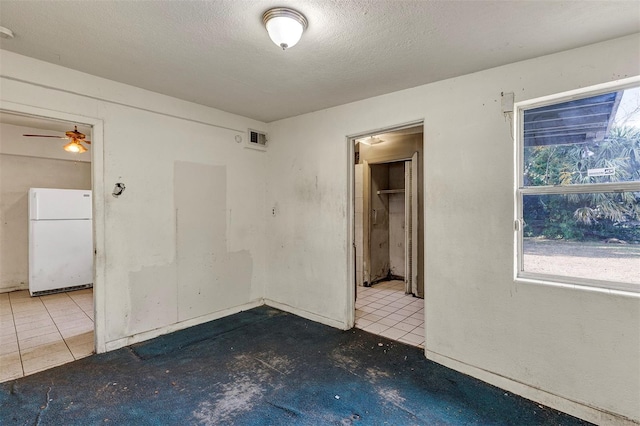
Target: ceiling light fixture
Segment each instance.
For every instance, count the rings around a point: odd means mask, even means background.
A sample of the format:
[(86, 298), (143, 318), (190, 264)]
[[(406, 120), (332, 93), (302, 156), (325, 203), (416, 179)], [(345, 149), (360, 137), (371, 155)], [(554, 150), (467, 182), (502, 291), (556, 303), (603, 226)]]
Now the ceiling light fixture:
[(9, 39), (13, 39), (14, 37), (14, 33), (9, 29), (5, 27), (0, 26), (0, 38)]
[(64, 146), (63, 149), (68, 152), (77, 153), (83, 153), (87, 151), (87, 147), (86, 149), (82, 144), (81, 145), (77, 139), (72, 139), (69, 143)]
[(284, 50), (297, 44), (308, 25), (307, 19), (299, 12), (293, 9), (278, 7), (266, 11), (263, 15), (263, 22), (272, 41)]
[(358, 142), (371, 146), (371, 145), (375, 145), (383, 142), (385, 141), (376, 136), (370, 136), (361, 139), (357, 139)]

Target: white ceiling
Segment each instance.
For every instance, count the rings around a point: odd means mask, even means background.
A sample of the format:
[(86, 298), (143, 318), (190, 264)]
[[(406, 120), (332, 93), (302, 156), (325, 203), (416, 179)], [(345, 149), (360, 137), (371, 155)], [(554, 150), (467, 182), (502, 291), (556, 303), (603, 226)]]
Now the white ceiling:
[[(1, 48), (103, 77), (267, 122), (547, 54), (640, 32), (640, 1), (597, 1), (503, 1), (300, 0), (124, 1), (19, 1), (0, 0), (0, 24), (14, 31), (15, 39), (0, 41)], [(310, 25), (298, 45), (285, 52), (271, 42), (261, 22), (262, 12), (274, 6), (293, 6), (307, 17)]]

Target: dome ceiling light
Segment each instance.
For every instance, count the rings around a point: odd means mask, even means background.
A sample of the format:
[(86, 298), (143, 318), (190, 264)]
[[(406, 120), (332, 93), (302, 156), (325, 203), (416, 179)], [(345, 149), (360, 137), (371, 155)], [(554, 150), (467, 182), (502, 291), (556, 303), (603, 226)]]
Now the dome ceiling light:
[(307, 19), (299, 12), (293, 9), (278, 7), (266, 11), (263, 15), (263, 22), (272, 41), (284, 50), (297, 44), (308, 25)]
[(0, 38), (7, 39), (12, 39), (14, 38), (14, 34), (13, 31), (8, 28), (1, 26), (0, 27)]

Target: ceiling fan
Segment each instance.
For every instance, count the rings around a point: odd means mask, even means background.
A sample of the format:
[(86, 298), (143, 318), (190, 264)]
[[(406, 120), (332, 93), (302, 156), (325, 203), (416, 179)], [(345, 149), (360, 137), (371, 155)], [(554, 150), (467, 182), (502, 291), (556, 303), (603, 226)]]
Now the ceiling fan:
[(83, 153), (87, 151), (87, 148), (81, 143), (91, 144), (91, 141), (84, 139), (87, 137), (82, 133), (77, 130), (77, 126), (74, 126), (74, 130), (65, 132), (65, 136), (40, 135), (28, 134), (23, 134), (23, 136), (28, 137), (38, 137), (49, 138), (66, 139), (70, 141), (68, 144), (64, 145), (63, 149), (68, 152), (77, 153)]

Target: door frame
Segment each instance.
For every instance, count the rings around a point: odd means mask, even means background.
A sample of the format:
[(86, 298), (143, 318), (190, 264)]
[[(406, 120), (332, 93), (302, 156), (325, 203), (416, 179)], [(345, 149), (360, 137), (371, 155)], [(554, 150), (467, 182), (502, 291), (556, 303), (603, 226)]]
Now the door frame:
[(42, 108), (0, 100), (0, 111), (10, 113), (35, 117), (43, 119), (56, 120), (92, 126), (91, 143), (91, 176), (93, 220), (92, 227), (94, 250), (93, 294), (94, 302), (94, 348), (96, 353), (102, 353), (106, 351), (106, 293), (105, 284), (106, 270), (105, 219), (104, 150), (104, 123), (102, 119)]
[[(392, 126), (384, 127), (352, 134), (345, 136), (347, 152), (347, 227), (346, 233), (347, 237), (346, 275), (345, 296), (345, 309), (346, 329), (350, 329), (354, 327), (355, 323), (355, 309), (356, 289), (355, 277), (356, 272), (355, 263), (356, 259), (355, 246), (355, 201), (354, 197), (355, 193), (355, 139), (396, 131), (412, 127), (423, 126), (423, 153), (425, 144), (424, 141), (424, 119), (419, 119)], [(423, 278), (423, 284), (426, 292), (426, 279)], [(419, 161), (424, 162), (425, 155)]]

